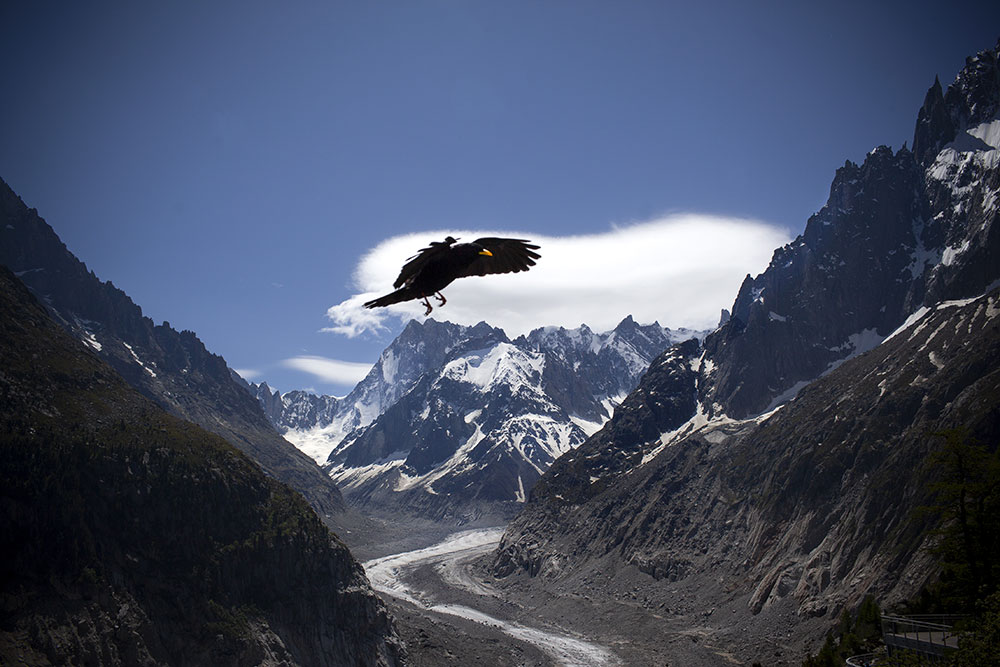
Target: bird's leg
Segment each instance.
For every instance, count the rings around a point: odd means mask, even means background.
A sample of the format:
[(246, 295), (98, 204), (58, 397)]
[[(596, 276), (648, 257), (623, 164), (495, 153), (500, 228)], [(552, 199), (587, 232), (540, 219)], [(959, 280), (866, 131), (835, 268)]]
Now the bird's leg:
[(442, 306), (446, 303), (446, 299), (445, 298), (441, 292), (437, 292), (435, 295), (436, 297), (439, 301), (439, 307)]
[(423, 296), (423, 302), (426, 308), (425, 315), (425, 316), (430, 314), (431, 313), (433, 309), (429, 301), (427, 296)]

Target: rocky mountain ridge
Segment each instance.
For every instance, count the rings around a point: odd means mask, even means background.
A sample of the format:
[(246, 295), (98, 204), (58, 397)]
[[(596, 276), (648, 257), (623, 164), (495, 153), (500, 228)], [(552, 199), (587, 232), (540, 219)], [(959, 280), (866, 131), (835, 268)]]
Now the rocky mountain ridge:
[(0, 179), (0, 262), (14, 272), (49, 310), (55, 319), (119, 372), (135, 388), (174, 415), (193, 422), (221, 436), (251, 456), (270, 475), (285, 482), (303, 494), (321, 516), (335, 527), (346, 508), (338, 488), (311, 460), (282, 438), (263, 415), (259, 405), (234, 378), (224, 359), (208, 351), (192, 331), (175, 331), (167, 322), (157, 325), (143, 315), (140, 307), (110, 282), (102, 282), (66, 248), (51, 227)]
[(3, 600), (0, 629), (0, 662), (37, 664), (398, 665), (406, 658), (386, 610), (369, 585), (361, 567), (297, 492), (265, 475), (252, 460), (218, 436), (168, 414), (130, 387), (114, 369), (57, 325), (12, 273), (0, 266), (0, 458), (0, 596)]
[[(996, 216), (998, 187), (997, 157), (1000, 144), (1000, 85), (997, 81), (996, 50), (990, 50), (968, 59), (967, 65), (942, 97), (938, 81), (932, 86), (918, 115), (913, 150), (876, 147), (859, 166), (848, 161), (835, 175), (827, 204), (809, 219), (802, 235), (776, 251), (766, 271), (752, 279), (748, 274), (734, 302), (731, 320), (706, 340), (706, 361), (716, 374), (700, 383), (700, 398), (708, 412), (742, 419), (765, 412), (795, 395), (796, 390), (844, 359), (868, 350), (923, 305), (980, 295), (997, 276), (1000, 259)], [(941, 147), (931, 154), (930, 145)]]
[[(729, 319), (699, 347), (678, 345), (660, 357), (603, 430), (555, 462), (536, 485), (526, 506), (509, 526), (493, 562), (493, 572), (508, 585), (585, 594), (581, 584), (611, 578), (698, 603), (675, 610), (747, 660), (758, 660), (772, 649), (800, 651), (841, 609), (854, 607), (869, 593), (886, 605), (912, 595), (935, 573), (926, 550), (928, 526), (912, 518), (935, 472), (924, 465), (939, 429), (963, 428), (973, 440), (995, 447), (1000, 438), (1000, 378), (997, 367), (1000, 266), (1000, 118), (999, 47), (972, 57), (945, 94), (935, 82), (918, 117), (913, 151), (876, 148), (861, 165), (846, 164), (835, 176), (829, 200), (795, 241), (776, 251), (767, 271), (743, 282)], [(716, 606), (733, 610), (723, 618), (704, 620)], [(777, 637), (774, 624), (789, 626), (789, 636)]]

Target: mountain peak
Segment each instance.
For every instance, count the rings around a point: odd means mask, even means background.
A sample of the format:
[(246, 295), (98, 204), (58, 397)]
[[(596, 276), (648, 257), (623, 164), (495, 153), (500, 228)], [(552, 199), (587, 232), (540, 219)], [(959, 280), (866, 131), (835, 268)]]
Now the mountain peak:
[(939, 78), (935, 77), (934, 84), (928, 89), (922, 106), (919, 111), (913, 138), (914, 153), (920, 163), (924, 163), (928, 157), (936, 155), (940, 147), (952, 140), (955, 135), (955, 128), (945, 106), (943, 90)]
[(631, 331), (637, 329), (639, 325), (636, 323), (631, 314), (629, 314), (615, 327), (614, 332), (620, 332)]
[(993, 119), (1000, 110), (1000, 68), (998, 64), (1000, 53), (1000, 40), (992, 50), (985, 50), (966, 59), (966, 65), (946, 91), (942, 91), (940, 81), (937, 77), (925, 96), (924, 103), (919, 111), (914, 135), (913, 152), (920, 163), (926, 167), (930, 165), (942, 147), (955, 140), (959, 133), (966, 129)]

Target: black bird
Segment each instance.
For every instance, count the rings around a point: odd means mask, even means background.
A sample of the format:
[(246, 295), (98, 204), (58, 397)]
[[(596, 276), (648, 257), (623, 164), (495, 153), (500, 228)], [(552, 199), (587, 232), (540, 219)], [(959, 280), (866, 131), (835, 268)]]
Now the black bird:
[(365, 303), (366, 308), (381, 307), (414, 299), (423, 299), (427, 316), (432, 310), (428, 296), (435, 295), (441, 306), (447, 301), (440, 291), (457, 278), (470, 276), (527, 271), (541, 255), (535, 252), (539, 247), (526, 240), (490, 237), (479, 238), (470, 243), (456, 243), (457, 239), (449, 236), (442, 242), (434, 242), (407, 260), (393, 286), (396, 291)]

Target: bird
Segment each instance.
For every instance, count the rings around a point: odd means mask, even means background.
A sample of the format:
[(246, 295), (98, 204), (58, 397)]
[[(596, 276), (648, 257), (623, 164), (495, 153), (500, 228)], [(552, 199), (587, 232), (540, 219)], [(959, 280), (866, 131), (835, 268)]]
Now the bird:
[(434, 241), (406, 261), (393, 285), (395, 291), (365, 303), (365, 307), (370, 309), (421, 298), (426, 308), (425, 316), (430, 314), (433, 309), (428, 297), (435, 296), (441, 307), (447, 302), (441, 291), (457, 278), (526, 271), (541, 257), (535, 251), (540, 247), (524, 239), (489, 237), (479, 238), (470, 243), (457, 243), (458, 239), (448, 236), (442, 241)]

